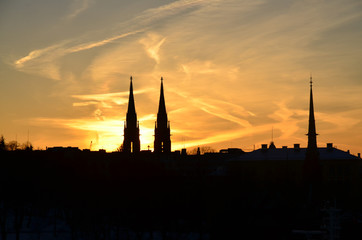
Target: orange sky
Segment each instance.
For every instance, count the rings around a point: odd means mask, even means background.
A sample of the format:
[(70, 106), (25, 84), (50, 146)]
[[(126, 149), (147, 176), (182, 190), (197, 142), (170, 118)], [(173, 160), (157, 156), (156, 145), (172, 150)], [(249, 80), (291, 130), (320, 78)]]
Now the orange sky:
[(355, 154), (362, 151), (362, 96), (362, 71), (360, 65), (362, 61), (362, 1), (289, 1), (235, 0), (123, 1), (119, 2), (90, 0), (66, 1), (1, 1), (0, 6), (0, 101), (1, 106), (0, 131), (7, 141), (14, 140), (25, 143), (29, 129), (30, 140), (36, 148), (55, 146), (76, 146), (88, 149), (92, 140), (94, 150), (104, 147), (108, 151), (114, 150), (123, 142), (123, 124), (126, 115), (130, 75), (134, 76), (135, 103), (140, 125), (142, 149), (153, 148), (154, 123), (158, 107), (160, 76), (164, 77), (166, 106), (171, 124), (172, 149), (190, 148), (205, 145), (218, 149), (230, 147), (238, 147), (248, 151), (270, 142), (273, 128), (275, 146), (299, 144), (306, 146), (306, 136), (308, 120), (309, 74), (313, 73), (316, 122), (319, 147), (331, 142), (339, 148)]

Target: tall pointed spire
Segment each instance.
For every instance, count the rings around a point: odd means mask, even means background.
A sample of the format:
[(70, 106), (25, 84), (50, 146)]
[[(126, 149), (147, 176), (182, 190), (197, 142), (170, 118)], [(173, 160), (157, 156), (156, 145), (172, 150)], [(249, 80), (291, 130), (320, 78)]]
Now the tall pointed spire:
[(309, 119), (308, 136), (308, 149), (312, 150), (313, 149), (317, 149), (317, 136), (315, 123), (314, 110), (313, 95), (312, 84), (313, 86), (312, 75), (310, 78), (310, 98), (309, 115)]
[(163, 77), (161, 77), (161, 82), (160, 97), (159, 102), (158, 115), (165, 115), (166, 117), (166, 122), (167, 120), (167, 116), (165, 102), (164, 98), (163, 81)]
[(155, 132), (154, 151), (157, 152), (171, 152), (170, 128), (170, 126), (167, 115), (164, 96), (163, 83), (163, 79), (161, 76), (161, 86), (160, 93), (159, 106), (157, 116), (157, 120), (155, 124)]
[(126, 118), (126, 121), (124, 127), (124, 134), (123, 151), (126, 152), (139, 152), (140, 150), (139, 128), (139, 125), (137, 120), (137, 116), (136, 112), (135, 107), (133, 92), (133, 88), (132, 75), (130, 78), (130, 89), (128, 107)]
[[(319, 182), (321, 175), (321, 169), (319, 161), (319, 153), (317, 145), (317, 136), (316, 129), (314, 112), (313, 93), (312, 89), (313, 85), (312, 76), (310, 78), (310, 92), (309, 115), (309, 123), (307, 137), (308, 135), (308, 145), (306, 151), (304, 166), (304, 177), (306, 182), (310, 184), (314, 184)], [(310, 191), (310, 196), (314, 195)]]
[(130, 78), (130, 82), (129, 99), (128, 105), (127, 118), (128, 116), (129, 115), (136, 115), (134, 100), (133, 89), (132, 75)]

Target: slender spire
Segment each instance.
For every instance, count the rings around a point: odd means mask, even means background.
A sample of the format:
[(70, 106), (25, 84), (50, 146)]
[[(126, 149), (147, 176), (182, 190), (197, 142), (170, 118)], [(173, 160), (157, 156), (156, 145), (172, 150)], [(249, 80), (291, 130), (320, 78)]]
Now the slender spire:
[(313, 86), (312, 75), (310, 78), (310, 98), (309, 115), (309, 119), (308, 136), (308, 149), (317, 149), (317, 136), (315, 123), (314, 110), (313, 97), (312, 84)]
[(129, 101), (128, 105), (127, 118), (129, 114), (135, 115), (136, 114), (135, 107), (133, 92), (133, 89), (132, 76), (130, 78), (130, 86)]
[(130, 88), (129, 97), (128, 108), (126, 116), (126, 120), (124, 128), (124, 134), (123, 151), (126, 152), (139, 152), (140, 150), (139, 128), (139, 124), (138, 124), (134, 101), (133, 90), (132, 75), (130, 78)]
[(269, 149), (276, 149), (276, 147), (273, 140), (274, 140), (274, 129), (272, 126), (272, 136), (271, 134), (272, 139), (269, 146)]
[(313, 85), (312, 76), (310, 76), (310, 95), (309, 118), (309, 123), (307, 137), (308, 135), (308, 145), (306, 151), (305, 160), (303, 170), (304, 180), (308, 187), (307, 192), (307, 200), (309, 205), (318, 200), (318, 196), (320, 192), (319, 188), (322, 174), (322, 172), (319, 160), (319, 151), (317, 145), (317, 137), (315, 121), (314, 112), (313, 95), (313, 91), (312, 89)]
[(162, 115), (166, 116), (166, 122), (167, 120), (167, 116), (165, 102), (164, 98), (163, 81), (163, 77), (161, 77), (161, 82), (160, 97), (159, 102), (158, 115), (159, 115), (163, 114)]
[(164, 96), (163, 83), (163, 79), (161, 76), (161, 88), (160, 93), (159, 106), (157, 116), (157, 120), (155, 126), (155, 132), (154, 151), (157, 152), (170, 152), (171, 150), (170, 129), (170, 123), (169, 125), (166, 109)]

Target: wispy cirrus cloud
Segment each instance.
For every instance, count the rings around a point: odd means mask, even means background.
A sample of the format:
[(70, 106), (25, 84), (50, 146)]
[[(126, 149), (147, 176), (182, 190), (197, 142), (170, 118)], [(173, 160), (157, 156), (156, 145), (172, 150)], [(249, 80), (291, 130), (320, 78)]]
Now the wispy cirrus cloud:
[(83, 102), (77, 102), (73, 103), (73, 106), (76, 107), (80, 107), (84, 106), (95, 105), (99, 103), (98, 101), (87, 101)]
[[(246, 128), (247, 127), (251, 127), (251, 124), (247, 120), (243, 119), (243, 117), (255, 115), (251, 112), (246, 110), (241, 106), (224, 101), (211, 99), (209, 98), (191, 97), (186, 94), (178, 93), (181, 96), (187, 101), (190, 101), (189, 106), (195, 106), (201, 110), (209, 114), (228, 121), (236, 123), (241, 126)], [(238, 112), (239, 117), (232, 114), (231, 115), (231, 111)]]
[(72, 3), (70, 7), (70, 12), (65, 18), (68, 20), (72, 19), (76, 17), (87, 9), (91, 3), (91, 0), (74, 0), (76, 1), (72, 1)]
[(140, 30), (133, 31), (122, 34), (112, 37), (102, 40), (98, 41), (90, 42), (82, 44), (77, 45), (66, 50), (65, 54), (70, 53), (74, 53), (102, 46), (113, 42), (120, 39), (136, 34), (144, 31), (144, 29), (140, 29)]
[(21, 69), (25, 64), (38, 59), (45, 58), (40, 61), (36, 62), (39, 63), (50, 62), (71, 53), (74, 53), (102, 46), (125, 37), (136, 34), (143, 31), (141, 30), (129, 32), (112, 37), (99, 41), (94, 41), (86, 43), (75, 45), (70, 47), (67, 45), (71, 45), (70, 40), (41, 49), (33, 50), (26, 56), (19, 59), (14, 62), (16, 68)]
[[(17, 59), (13, 63), (17, 70), (28, 72), (39, 73), (39, 68), (33, 65), (39, 65), (46, 68), (51, 65), (54, 69), (54, 61), (66, 55), (103, 46), (123, 38), (143, 32), (153, 24), (161, 19), (167, 18), (168, 16), (177, 14), (177, 13), (187, 9), (205, 4), (210, 1), (198, 0), (180, 0), (175, 2), (158, 7), (145, 10), (140, 14), (134, 18), (120, 24), (118, 28), (125, 29), (130, 29), (127, 32), (100, 40), (93, 41), (89, 41), (79, 44), (77, 39), (71, 39), (49, 46), (45, 48), (32, 50), (31, 52), (24, 57)], [(156, 60), (156, 62), (159, 61), (158, 51), (165, 39), (164, 38), (155, 44), (154, 43), (144, 42), (145, 46), (150, 57)], [(79, 7), (73, 7), (76, 9), (67, 18), (73, 18), (85, 10), (89, 4), (89, 0), (79, 0), (76, 5)]]
[(65, 44), (66, 43), (59, 43), (61, 44), (57, 44), (41, 49), (39, 49), (31, 51), (28, 55), (19, 59), (15, 61), (15, 66), (19, 68), (23, 67), (24, 64), (34, 59), (39, 58), (43, 56), (49, 52), (54, 51), (54, 50), (59, 48)]
[[(86, 103), (92, 104), (102, 102), (107, 103), (105, 102), (111, 103), (118, 104), (116, 105), (124, 104), (128, 102), (128, 98), (129, 92), (127, 91), (123, 91), (125, 92), (120, 92), (101, 94), (94, 94), (76, 95), (72, 95), (72, 97), (81, 100), (85, 100), (85, 102), (80, 102), (73, 103), (73, 106), (85, 106), (87, 104)], [(148, 92), (151, 90), (149, 89), (140, 89), (142, 90), (138, 90), (132, 91), (135, 95)], [(86, 104), (82, 105), (82, 103)]]
[[(288, 108), (285, 102), (281, 102), (279, 103), (273, 103), (278, 107), (270, 116), (270, 118), (275, 118), (279, 121), (272, 123), (270, 121), (262, 124), (254, 124), (248, 123), (248, 126), (240, 125), (232, 128), (231, 130), (215, 131), (212, 134), (208, 133), (199, 135), (198, 138), (194, 139), (192, 137), (195, 130), (188, 132), (182, 129), (173, 130), (178, 134), (185, 133), (184, 138), (185, 140), (178, 139), (177, 143), (173, 147), (177, 148), (187, 147), (191, 147), (203, 145), (211, 145), (224, 142), (229, 142), (234, 140), (262, 134), (266, 136), (259, 142), (253, 142), (257, 144), (265, 143), (265, 138), (269, 139), (269, 133), (273, 130), (281, 132), (278, 136), (278, 141), (283, 141), (287, 140), (290, 141), (291, 137), (296, 134), (296, 132), (300, 131), (300, 124), (304, 122), (307, 117), (307, 111), (300, 112), (300, 110)], [(210, 114), (232, 122), (236, 122), (240, 123), (240, 120), (236, 121), (234, 118), (224, 117), (223, 110), (221, 110), (217, 107), (213, 107), (214, 111)], [(298, 115), (302, 114), (305, 118), (299, 118), (295, 116)], [(195, 128), (202, 128), (202, 124), (200, 125), (195, 125)], [(298, 138), (293, 138), (305, 142), (305, 140), (297, 137)], [(288, 125), (288, 128), (284, 127)]]
[(160, 62), (159, 50), (160, 50), (161, 45), (165, 42), (166, 38), (155, 34), (147, 34), (149, 35), (145, 38), (142, 38), (140, 41), (141, 44), (144, 45), (146, 51), (149, 57), (155, 60), (157, 64)]
[(202, 7), (204, 7), (214, 3), (223, 2), (219, 0), (178, 0), (168, 4), (162, 5), (158, 7), (147, 9), (137, 16), (132, 20), (142, 25), (149, 25), (170, 17), (174, 17), (183, 12), (191, 9), (196, 10)]

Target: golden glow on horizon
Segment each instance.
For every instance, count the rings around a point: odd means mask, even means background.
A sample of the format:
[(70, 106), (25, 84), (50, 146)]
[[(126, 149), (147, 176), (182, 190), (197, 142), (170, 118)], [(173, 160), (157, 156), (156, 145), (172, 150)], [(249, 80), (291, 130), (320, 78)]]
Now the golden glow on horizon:
[[(195, 140), (191, 140), (193, 133), (189, 132), (186, 139), (172, 141), (172, 150), (179, 150), (183, 148), (190, 148), (198, 146), (213, 144), (220, 142), (225, 142), (244, 137), (267, 132), (274, 127), (274, 131), (281, 131), (276, 141), (288, 141), (296, 134), (299, 128), (298, 125), (303, 122), (299, 120), (293, 120), (291, 116), (296, 115), (303, 116), (303, 121), (308, 117), (308, 110), (302, 111), (296, 111), (289, 109), (281, 102), (280, 107), (277, 111), (270, 115), (270, 119), (275, 119), (278, 123), (258, 126), (242, 126), (239, 130), (225, 131), (220, 134), (211, 135), (205, 138)], [(61, 125), (65, 127), (96, 134), (90, 134), (85, 140), (85, 144), (92, 142), (92, 150), (105, 149), (109, 152), (116, 151), (123, 141), (123, 123), (125, 119), (110, 118), (102, 119), (93, 118), (91, 119), (56, 119), (38, 118), (33, 120), (40, 125), (53, 125), (57, 126)], [(153, 150), (154, 132), (154, 122), (156, 118), (156, 114), (150, 114), (139, 118), (140, 124), (140, 131), (141, 149), (145, 150), (149, 148)], [(339, 116), (331, 116), (324, 114), (316, 113), (316, 117), (322, 121), (336, 123), (339, 127), (343, 128), (345, 121), (354, 121), (353, 119), (349, 119)], [(186, 132), (184, 129), (172, 128), (171, 124), (172, 134), (176, 136)], [(300, 141), (305, 141), (301, 137)], [(264, 142), (259, 142), (258, 146)], [(212, 114), (218, 116), (221, 114)]]

